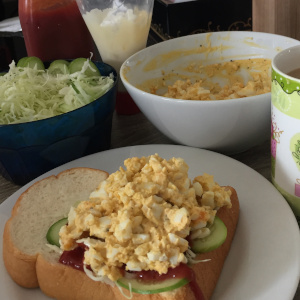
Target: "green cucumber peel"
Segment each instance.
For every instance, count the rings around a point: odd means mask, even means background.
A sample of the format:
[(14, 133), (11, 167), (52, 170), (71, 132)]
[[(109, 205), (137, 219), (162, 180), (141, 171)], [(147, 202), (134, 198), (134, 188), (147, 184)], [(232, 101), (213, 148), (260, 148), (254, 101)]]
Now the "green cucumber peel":
[(118, 280), (117, 279), (117, 284), (121, 287), (126, 289), (132, 292), (140, 294), (153, 294), (165, 292), (174, 290), (175, 289), (179, 288), (189, 283), (189, 280), (185, 278), (181, 278), (179, 279), (175, 278), (167, 279), (163, 281), (159, 281), (154, 283), (144, 283), (140, 280), (134, 279), (128, 279), (124, 277)]
[(17, 64), (17, 67), (23, 68), (27, 67), (39, 70), (45, 70), (45, 68), (44, 64), (40, 58), (33, 56), (29, 56), (31, 57), (24, 57), (19, 60)]
[(68, 221), (68, 218), (64, 218), (59, 220), (52, 225), (51, 226), (48, 230), (47, 235), (46, 233), (46, 238), (49, 244), (54, 245), (55, 245), (58, 247), (60, 247), (59, 238), (59, 232), (62, 226), (66, 225)]
[(209, 228), (211, 231), (210, 235), (204, 238), (201, 238), (192, 240), (191, 250), (195, 253), (204, 253), (212, 251), (216, 249), (222, 245), (225, 241), (227, 237), (227, 228), (226, 226), (220, 218), (216, 216), (214, 222)]
[(101, 76), (100, 72), (96, 65), (91, 61), (85, 58), (78, 58), (71, 61), (68, 67), (71, 74), (82, 71), (84, 68), (84, 74), (89, 77), (97, 76)]
[(49, 65), (48, 70), (48, 72), (53, 75), (64, 74), (68, 74), (70, 73), (69, 68), (69, 62), (65, 60), (55, 60)]

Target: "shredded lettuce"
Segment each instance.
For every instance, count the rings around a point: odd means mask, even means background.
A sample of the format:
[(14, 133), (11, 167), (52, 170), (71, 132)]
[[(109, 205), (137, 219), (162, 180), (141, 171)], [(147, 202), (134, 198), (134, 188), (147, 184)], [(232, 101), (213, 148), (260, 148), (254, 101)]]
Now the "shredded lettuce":
[(107, 92), (114, 85), (114, 78), (113, 74), (106, 76), (86, 76), (84, 73), (89, 64), (87, 59), (81, 71), (70, 74), (58, 74), (54, 76), (48, 73), (47, 70), (39, 70), (36, 68), (23, 68), (17, 67), (14, 61), (10, 64), (8, 73), (0, 77), (0, 124), (11, 124), (27, 122), (39, 120), (55, 116), (81, 107), (95, 100)]
[(129, 295), (126, 295), (124, 292), (122, 287), (116, 282), (116, 286), (117, 286), (120, 292), (124, 297), (128, 299), (132, 299), (133, 296), (132, 291), (132, 287), (130, 281), (129, 284)]

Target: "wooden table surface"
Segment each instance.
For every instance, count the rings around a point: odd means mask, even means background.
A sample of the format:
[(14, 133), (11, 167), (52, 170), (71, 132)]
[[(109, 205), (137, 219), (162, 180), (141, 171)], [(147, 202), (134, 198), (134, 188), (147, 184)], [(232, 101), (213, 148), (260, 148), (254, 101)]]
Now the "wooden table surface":
[[(145, 117), (142, 113), (137, 113), (139, 114), (128, 116), (115, 114), (113, 118), (111, 148), (116, 148), (135, 145), (156, 144), (175, 144), (157, 130)], [(269, 180), (271, 179), (270, 172), (270, 145), (268, 140), (266, 142), (247, 151), (239, 154), (229, 156), (247, 165), (255, 170)], [(0, 204), (12, 194), (20, 188), (20, 187), (6, 180), (0, 176)], [(294, 300), (300, 300), (300, 292), (299, 288)]]

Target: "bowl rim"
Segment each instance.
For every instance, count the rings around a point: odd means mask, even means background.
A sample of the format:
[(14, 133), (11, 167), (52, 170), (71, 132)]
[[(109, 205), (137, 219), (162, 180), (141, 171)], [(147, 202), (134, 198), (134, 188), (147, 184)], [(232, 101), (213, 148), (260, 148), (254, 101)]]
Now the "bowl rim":
[[(45, 122), (49, 120), (51, 120), (55, 118), (65, 116), (81, 109), (83, 109), (90, 105), (91, 105), (96, 102), (101, 101), (104, 96), (108, 93), (112, 91), (117, 86), (119, 79), (119, 75), (118, 73), (113, 66), (110, 65), (101, 61), (91, 60), (94, 63), (110, 67), (114, 76), (113, 81), (114, 79), (114, 84), (102, 95), (98, 98), (82, 106), (62, 114), (57, 115), (37, 120), (34, 120), (26, 122), (22, 122), (5, 124), (0, 124), (0, 128), (3, 128), (9, 126), (26, 126), (26, 124), (35, 124), (39, 122)], [(73, 61), (69, 59), (65, 60), (71, 61)]]
[[(222, 31), (206, 32), (198, 33), (182, 36), (177, 37), (166, 40), (161, 41), (163, 42), (156, 43), (138, 51), (130, 56), (126, 60), (122, 65), (124, 65), (126, 61), (127, 61), (138, 54), (140, 52), (142, 52), (149, 48), (159, 47), (159, 45), (169, 43), (173, 43), (180, 40), (185, 40), (192, 39), (196, 38), (200, 36), (214, 35), (219, 36), (225, 36), (229, 34), (235, 36), (260, 37), (275, 37), (299, 44), (300, 46), (300, 40), (295, 39), (291, 37), (286, 36), (279, 34), (265, 32), (249, 31), (236, 31), (232, 30), (234, 31)], [(284, 48), (282, 51), (285, 50)]]
[[(121, 66), (120, 71), (120, 78), (126, 88), (126, 85), (138, 92), (144, 94), (150, 95), (154, 97), (153, 99), (161, 101), (172, 101), (178, 103), (178, 104), (185, 103), (185, 105), (190, 105), (196, 103), (211, 103), (212, 105), (217, 103), (228, 102), (232, 103), (244, 101), (261, 101), (260, 97), (271, 99), (271, 92), (261, 94), (252, 96), (238, 98), (215, 100), (192, 100), (178, 99), (152, 94), (143, 90), (139, 89), (129, 82), (124, 74), (128, 64), (134, 57), (139, 55), (142, 51), (151, 51), (151, 49), (160, 47), (162, 43), (173, 43), (177, 41), (184, 40), (193, 39), (197, 38), (201, 36), (213, 35), (218, 36), (225, 36), (229, 34), (233, 36), (252, 37), (276, 37), (294, 43), (294, 46), (300, 45), (300, 41), (293, 38), (277, 34), (272, 33), (249, 31), (218, 31), (214, 32), (210, 32), (200, 33), (178, 37), (163, 41), (147, 47), (135, 53), (126, 59)], [(272, 62), (272, 58), (268, 58), (271, 60), (270, 71), (271, 71)], [(285, 48), (277, 53), (286, 50)]]

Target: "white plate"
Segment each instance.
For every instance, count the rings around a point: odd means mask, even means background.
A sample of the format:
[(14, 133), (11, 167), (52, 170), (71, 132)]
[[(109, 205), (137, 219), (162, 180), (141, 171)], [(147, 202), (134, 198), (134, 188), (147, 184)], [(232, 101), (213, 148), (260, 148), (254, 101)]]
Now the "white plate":
[[(255, 171), (239, 162), (225, 156), (209, 151), (182, 146), (166, 145), (147, 145), (143, 146), (135, 146), (111, 150), (88, 156), (71, 162), (55, 169), (45, 174), (39, 178), (55, 174), (67, 168), (82, 166), (98, 168), (111, 172), (116, 171), (126, 158), (134, 156), (144, 156), (156, 153), (165, 158), (178, 157), (184, 158), (190, 167), (189, 174), (191, 178), (206, 172), (214, 175), (217, 182), (222, 185), (230, 185), (236, 188), (240, 200), (241, 212), (236, 235), (212, 300), (245, 300), (249, 299), (270, 300), (288, 300), (293, 299), (299, 282), (300, 266), (300, 241), (299, 228), (295, 218), (288, 204), (271, 183)], [(0, 283), (1, 299), (10, 300), (36, 300), (49, 299), (38, 290), (29, 290), (21, 288), (12, 282), (5, 269), (1, 258), (0, 263)], [(0, 234), (2, 235), (4, 225), (18, 196), (32, 183), (30, 183), (8, 198), (0, 207)], [(2, 238), (0, 244), (0, 255), (2, 258)]]

